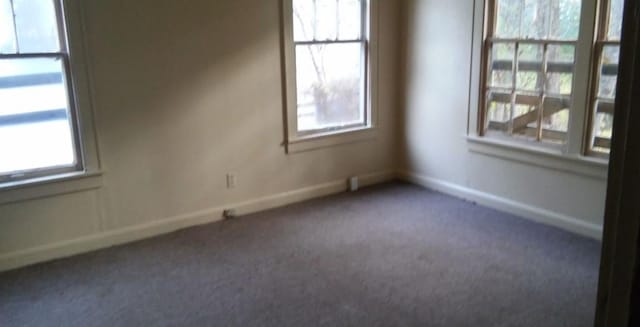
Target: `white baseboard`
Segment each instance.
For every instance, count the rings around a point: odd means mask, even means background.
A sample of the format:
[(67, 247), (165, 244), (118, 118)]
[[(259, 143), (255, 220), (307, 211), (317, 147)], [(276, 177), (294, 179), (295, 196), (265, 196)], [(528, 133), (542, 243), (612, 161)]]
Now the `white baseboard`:
[[(66, 257), (148, 238), (168, 233), (189, 227), (216, 222), (222, 220), (222, 214), (225, 209), (234, 209), (238, 215), (245, 215), (298, 202), (347, 191), (347, 176), (343, 179), (334, 181), (243, 202), (221, 206), (177, 216), (154, 221), (149, 223), (101, 233), (80, 238), (27, 249), (0, 255), (0, 271), (5, 271), (37, 263)], [(359, 176), (361, 186), (367, 186), (393, 180), (397, 176), (395, 172), (390, 171), (386, 172), (380, 172)]]
[[(347, 180), (343, 179), (238, 203), (221, 206), (155, 221), (144, 224), (106, 232), (75, 239), (27, 249), (0, 255), (0, 271), (5, 271), (37, 263), (70, 256), (161, 235), (185, 228), (215, 222), (222, 220), (222, 214), (225, 209), (234, 209), (238, 215), (245, 215), (302, 201), (347, 191)], [(579, 219), (525, 204), (444, 181), (407, 172), (398, 173), (390, 171), (359, 175), (360, 186), (368, 186), (393, 180), (399, 178), (408, 182), (484, 205), (492, 208), (593, 238), (600, 240), (602, 235), (602, 226), (586, 222)]]
[[(236, 214), (240, 215), (244, 215), (283, 206), (289, 204), (342, 192), (347, 191), (347, 177), (345, 179), (299, 189), (292, 191), (264, 197), (232, 205), (227, 209), (235, 209)], [(369, 186), (396, 179), (397, 174), (392, 171), (388, 172), (381, 172), (363, 175), (358, 176), (360, 185), (363, 186)]]
[(601, 225), (590, 223), (580, 219), (508, 199), (441, 180), (419, 175), (411, 172), (401, 172), (397, 175), (399, 179), (447, 194), (467, 200), (489, 207), (535, 221), (541, 223), (553, 226), (575, 233), (592, 238), (597, 240), (601, 240), (603, 230)]

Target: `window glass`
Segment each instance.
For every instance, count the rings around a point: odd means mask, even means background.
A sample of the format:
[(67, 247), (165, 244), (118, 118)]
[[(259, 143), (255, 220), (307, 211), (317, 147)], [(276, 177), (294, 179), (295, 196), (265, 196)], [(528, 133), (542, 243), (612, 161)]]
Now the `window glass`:
[(32, 53), (55, 52), (60, 50), (58, 33), (57, 18), (55, 12), (54, 4), (52, 0), (13, 0), (15, 17), (15, 23), (17, 31), (18, 45), (20, 53)]
[(357, 43), (347, 43), (345, 44), (306, 45), (300, 45), (296, 47), (297, 69), (298, 128), (303, 131), (352, 125), (363, 122), (363, 113), (361, 103), (362, 94), (361, 79), (361, 45)]
[(549, 36), (550, 39), (565, 40), (577, 40), (579, 36), (580, 28), (581, 8), (582, 0), (549, 0), (549, 27), (550, 25)]
[(575, 50), (580, 28), (581, 0), (497, 0), (495, 9), (494, 34), (490, 41), (487, 88), (488, 100), (486, 104), (486, 131), (494, 131), (512, 137), (550, 143), (561, 144), (566, 143), (574, 80)]
[(543, 46), (539, 44), (521, 44), (518, 49), (518, 63), (517, 84), (516, 88), (520, 91), (535, 92), (541, 92), (543, 85), (542, 68)]
[(495, 37), (500, 38), (543, 39), (572, 40), (577, 40), (580, 28), (581, 0), (497, 0), (495, 30)]
[(304, 133), (329, 129), (337, 129), (366, 124), (365, 101), (367, 89), (365, 85), (366, 40), (362, 37), (363, 25), (363, 2), (356, 0), (293, 0), (293, 11), (296, 76), (297, 120), (297, 131)]
[(624, 0), (611, 0), (610, 5), (608, 23), (608, 38), (612, 40), (620, 40), (621, 34), (623, 16)]
[(35, 174), (40, 175), (55, 171), (70, 171), (78, 168), (79, 157), (75, 150), (75, 137), (71, 102), (72, 96), (69, 92), (68, 56), (60, 46), (58, 15), (53, 0), (18, 0), (8, 1), (0, 0), (0, 14), (2, 18), (0, 25), (0, 46), (4, 54), (12, 55), (0, 59), (0, 182), (31, 177)]
[(49, 167), (74, 165), (76, 160), (73, 148), (73, 138), (69, 122), (68, 97), (64, 79), (64, 69), (60, 60), (43, 58), (27, 59), (21, 59), (0, 60), (0, 128), (0, 153), (3, 157), (0, 161), (0, 175), (8, 173)]
[(313, 1), (303, 0), (292, 0), (293, 10), (293, 23), (294, 41), (309, 41), (313, 40), (315, 31), (315, 7)]
[(315, 18), (315, 40), (335, 40), (337, 36), (338, 19), (337, 12), (337, 0), (315, 0), (316, 13)]
[(0, 0), (0, 54), (12, 53), (16, 52), (16, 47), (15, 32), (13, 22), (13, 13), (11, 7), (10, 0)]
[(355, 40), (360, 38), (362, 26), (362, 2), (358, 0), (293, 0), (294, 41), (329, 40)]
[(496, 43), (492, 48), (491, 54), (492, 60), (489, 68), (490, 70), (490, 79), (489, 83), (491, 87), (510, 89), (513, 87), (514, 80), (513, 79), (513, 63), (515, 56), (515, 43)]
[(497, 14), (495, 28), (495, 36), (499, 38), (518, 38), (520, 35), (521, 9), (522, 0), (497, 0)]
[(520, 38), (543, 39), (547, 38), (548, 34), (549, 20), (549, 15), (551, 12), (548, 1), (542, 0), (524, 0), (522, 6), (522, 17)]
[(340, 0), (338, 3), (339, 8), (338, 15), (338, 39), (345, 40), (358, 39), (361, 35), (362, 13), (361, 15), (362, 8), (360, 0)]
[(571, 45), (548, 45), (547, 56), (547, 66), (546, 93), (554, 95), (569, 95), (572, 93), (574, 64), (575, 58), (575, 47)]
[(599, 97), (614, 99), (616, 91), (617, 76), (619, 53), (619, 46), (605, 46), (600, 64), (600, 78), (598, 92)]

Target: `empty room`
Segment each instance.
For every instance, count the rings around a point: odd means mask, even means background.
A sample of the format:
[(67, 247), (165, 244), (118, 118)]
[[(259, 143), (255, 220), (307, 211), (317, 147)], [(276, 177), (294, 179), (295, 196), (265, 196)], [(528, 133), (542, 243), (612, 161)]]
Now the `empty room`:
[(0, 0), (0, 326), (623, 326), (635, 326), (632, 307), (637, 303), (638, 203), (638, 133), (633, 129), (640, 93), (637, 3), (627, 0)]

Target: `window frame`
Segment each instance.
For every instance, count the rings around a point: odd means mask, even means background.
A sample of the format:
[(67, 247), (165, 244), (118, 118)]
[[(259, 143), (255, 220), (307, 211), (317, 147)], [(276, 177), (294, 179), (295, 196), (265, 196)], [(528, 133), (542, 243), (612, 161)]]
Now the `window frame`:
[[(72, 136), (72, 145), (74, 153), (75, 164), (67, 166), (53, 166), (12, 171), (4, 174), (0, 174), (0, 183), (7, 183), (30, 179), (39, 178), (44, 176), (62, 174), (84, 170), (84, 162), (80, 145), (79, 129), (76, 111), (75, 90), (71, 73), (67, 35), (63, 12), (63, 4), (57, 0), (52, 0), (54, 7), (54, 11), (56, 18), (59, 51), (55, 52), (29, 52), (21, 53), (18, 47), (15, 53), (4, 54), (0, 53), (0, 59), (51, 59), (60, 60), (62, 64), (62, 79), (65, 85), (67, 95), (68, 111), (68, 121)], [(9, 1), (10, 5), (14, 6), (13, 1)]]
[[(350, 40), (346, 41), (334, 40), (295, 41), (293, 29), (293, 0), (282, 0), (282, 34), (283, 72), (284, 83), (283, 90), (284, 99), (285, 147), (287, 153), (293, 153), (307, 151), (341, 144), (371, 140), (376, 137), (377, 121), (377, 64), (378, 48), (377, 44), (378, 24), (378, 0), (363, 0), (361, 36), (359, 40)], [(304, 131), (298, 131), (296, 56), (295, 51), (297, 45), (337, 43), (355, 43), (360, 42), (363, 48), (361, 61), (364, 66), (363, 79), (363, 122), (355, 124)]]
[(510, 136), (487, 136), (484, 132), (484, 126), (487, 114), (485, 101), (488, 82), (488, 50), (490, 46), (488, 40), (495, 25), (495, 19), (497, 0), (483, 0), (475, 3), (474, 12), (471, 75), (471, 85), (477, 85), (470, 90), (469, 104), (468, 139), (475, 144), (482, 143), (487, 146), (491, 146), (497, 142), (510, 144), (514, 147), (519, 147), (529, 152), (534, 153), (542, 151), (550, 151), (575, 163), (577, 159), (584, 159), (585, 163), (591, 165), (595, 162), (606, 168), (608, 156), (597, 156), (590, 152), (589, 140), (592, 127), (591, 122), (592, 105), (591, 103), (593, 83), (595, 78), (594, 73), (596, 31), (599, 29), (600, 12), (603, 0), (583, 0), (581, 5), (580, 30), (575, 46), (574, 69), (572, 92), (572, 103), (570, 107), (569, 126), (565, 144), (561, 146), (539, 142), (518, 139)]
[[(3, 176), (19, 175), (12, 178), (0, 178), (0, 204), (4, 203), (10, 199), (26, 200), (32, 198), (43, 197), (100, 187), (102, 172), (98, 154), (97, 138), (93, 111), (94, 103), (91, 71), (87, 62), (89, 45), (86, 37), (85, 16), (81, 0), (53, 0), (59, 32), (60, 51), (55, 53), (29, 53), (12, 56), (21, 58), (28, 56), (41, 58), (46, 57), (58, 57), (63, 59), (63, 77), (67, 91), (69, 122), (72, 129), (73, 145), (77, 164), (71, 166), (51, 167), (14, 172)], [(31, 195), (33, 187), (38, 187), (38, 195)], [(78, 183), (79, 180), (91, 181), (87, 183)], [(3, 59), (13, 55), (1, 55)]]
[[(585, 154), (589, 156), (598, 157), (608, 159), (609, 153), (594, 150), (593, 148), (596, 142), (595, 129), (594, 125), (596, 118), (598, 102), (600, 101), (599, 90), (601, 73), (600, 64), (606, 46), (618, 46), (619, 50), (621, 46), (621, 40), (612, 40), (608, 38), (610, 13), (612, 0), (599, 0), (598, 7), (596, 28), (593, 41), (593, 58), (591, 68), (591, 75), (588, 108), (589, 112), (585, 136)], [(614, 116), (613, 111), (614, 103), (611, 103), (611, 115)], [(611, 142), (609, 138), (609, 150), (611, 147)]]

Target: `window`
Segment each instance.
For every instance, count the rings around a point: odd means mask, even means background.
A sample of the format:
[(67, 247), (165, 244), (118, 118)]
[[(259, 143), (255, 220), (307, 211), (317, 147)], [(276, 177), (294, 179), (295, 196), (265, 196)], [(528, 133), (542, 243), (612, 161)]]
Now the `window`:
[(591, 122), (592, 128), (589, 142), (591, 154), (606, 154), (610, 151), (614, 107), (620, 47), (620, 42), (624, 0), (609, 0), (601, 2), (599, 25), (596, 33), (592, 97), (592, 109)]
[[(591, 154), (593, 149), (600, 151), (608, 148), (611, 130), (612, 112), (617, 70), (617, 53), (621, 24), (622, 0), (603, 1), (607, 19), (596, 20), (595, 0), (486, 0), (486, 22), (481, 85), (479, 136), (506, 138), (557, 150), (566, 154)], [(597, 76), (590, 77), (596, 81), (590, 87), (589, 74), (594, 66), (593, 62), (598, 62)], [(591, 89), (599, 91), (597, 95), (590, 101)], [(590, 130), (585, 122), (593, 121), (594, 127)], [(594, 30), (599, 32), (594, 46)], [(591, 107), (595, 107), (595, 115), (590, 115)], [(584, 141), (592, 134), (591, 143)], [(595, 26), (585, 28), (584, 23)], [(607, 26), (599, 26), (603, 21)]]
[(69, 55), (61, 2), (52, 0), (0, 0), (0, 183), (81, 170), (82, 165), (74, 105), (74, 95), (71, 81)]
[(287, 69), (287, 101), (289, 142), (318, 136), (362, 129), (372, 126), (371, 93), (371, 76), (370, 9), (369, 2), (365, 0), (290, 0), (285, 11), (285, 37)]

